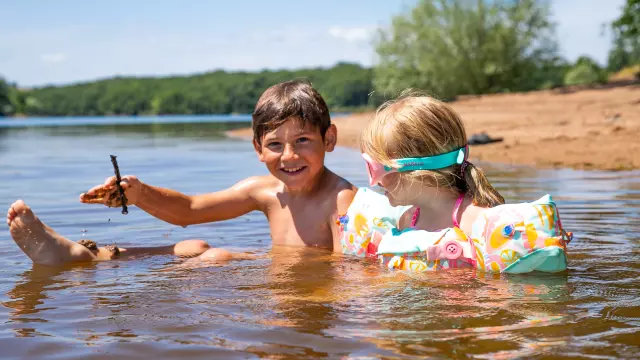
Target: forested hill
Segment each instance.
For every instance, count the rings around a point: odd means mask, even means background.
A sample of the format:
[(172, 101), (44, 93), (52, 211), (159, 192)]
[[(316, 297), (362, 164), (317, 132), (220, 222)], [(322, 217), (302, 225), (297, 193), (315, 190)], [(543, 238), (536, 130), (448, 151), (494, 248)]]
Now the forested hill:
[(329, 107), (334, 111), (347, 110), (366, 106), (370, 103), (369, 95), (372, 91), (372, 70), (355, 64), (340, 63), (331, 68), (318, 68), (290, 71), (232, 72), (218, 71), (196, 75), (159, 78), (118, 77), (92, 82), (62, 86), (43, 87), (21, 92), (17, 112), (32, 116), (42, 115), (51, 116), (63, 115), (76, 116), (111, 115), (173, 114), (212, 114), (251, 113), (260, 95), (266, 88), (279, 82), (300, 78), (307, 78), (326, 100)]

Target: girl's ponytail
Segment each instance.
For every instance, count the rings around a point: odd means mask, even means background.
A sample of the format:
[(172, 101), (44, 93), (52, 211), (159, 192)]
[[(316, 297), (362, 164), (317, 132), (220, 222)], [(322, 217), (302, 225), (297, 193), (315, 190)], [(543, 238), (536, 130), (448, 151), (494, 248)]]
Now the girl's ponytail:
[(464, 168), (464, 179), (467, 194), (473, 198), (473, 203), (478, 206), (488, 207), (492, 207), (503, 204), (505, 203), (504, 199), (494, 187), (490, 183), (484, 174), (482, 170), (467, 162)]

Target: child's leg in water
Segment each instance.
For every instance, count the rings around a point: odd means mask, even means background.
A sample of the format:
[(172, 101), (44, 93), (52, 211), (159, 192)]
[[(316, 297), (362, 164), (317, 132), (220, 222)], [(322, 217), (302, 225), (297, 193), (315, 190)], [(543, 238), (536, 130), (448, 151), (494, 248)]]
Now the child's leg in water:
[[(59, 234), (38, 219), (32, 211), (21, 199), (10, 205), (7, 215), (7, 223), (10, 228), (11, 235), (18, 246), (34, 263), (46, 265), (58, 265), (70, 263), (76, 263), (107, 260), (132, 256), (153, 255), (196, 256), (212, 250), (204, 240), (185, 240), (174, 245), (155, 247), (120, 248), (110, 247), (97, 247), (92, 241), (85, 241), (86, 246), (72, 241)], [(220, 254), (224, 254), (225, 250), (220, 250)]]
[(200, 255), (193, 259), (195, 260), (208, 261), (217, 261), (240, 260), (245, 260), (256, 259), (260, 257), (254, 254), (248, 253), (233, 253), (221, 248), (210, 248)]
[(177, 268), (186, 268), (193, 269), (203, 267), (216, 266), (220, 266), (225, 264), (232, 260), (252, 260), (260, 258), (264, 256), (243, 252), (232, 252), (219, 248), (210, 248), (200, 255), (196, 257), (191, 258), (177, 266)]
[(246, 252), (231, 252), (227, 250), (219, 248), (210, 248), (198, 256), (189, 259), (179, 264), (177, 264), (166, 269), (166, 270), (185, 269), (193, 269), (219, 266), (223, 266), (233, 260), (253, 260), (266, 257), (266, 254), (257, 254)]

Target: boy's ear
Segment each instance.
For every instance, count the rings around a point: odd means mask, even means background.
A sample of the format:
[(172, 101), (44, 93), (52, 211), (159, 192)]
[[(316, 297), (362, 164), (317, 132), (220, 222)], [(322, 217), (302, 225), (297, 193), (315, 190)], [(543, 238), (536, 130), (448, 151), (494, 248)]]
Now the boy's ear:
[(262, 152), (262, 148), (255, 138), (252, 141), (254, 148), (258, 157), (261, 162), (264, 162), (264, 157)]
[(329, 152), (333, 151), (336, 145), (337, 141), (337, 129), (335, 125), (331, 124), (327, 130), (325, 134), (324, 140), (325, 144), (325, 151)]

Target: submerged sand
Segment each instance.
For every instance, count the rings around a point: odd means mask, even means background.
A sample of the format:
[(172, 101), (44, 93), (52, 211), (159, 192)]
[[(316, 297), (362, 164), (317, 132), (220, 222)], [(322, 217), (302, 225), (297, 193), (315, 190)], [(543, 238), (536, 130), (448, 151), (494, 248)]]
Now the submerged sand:
[[(564, 167), (581, 169), (623, 170), (640, 169), (640, 84), (594, 89), (572, 90), (568, 89), (522, 93), (465, 97), (450, 104), (462, 117), (469, 137), (475, 133), (485, 132), (492, 137), (504, 137), (503, 142), (471, 146), (471, 160), (478, 160), (509, 164), (530, 165), (542, 168), (557, 168)], [(357, 148), (359, 136), (364, 124), (371, 119), (374, 113), (362, 113), (332, 119), (338, 128), (339, 145)], [(242, 129), (229, 132), (229, 136), (251, 138), (251, 129)]]

